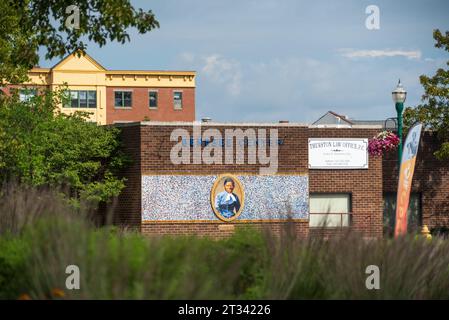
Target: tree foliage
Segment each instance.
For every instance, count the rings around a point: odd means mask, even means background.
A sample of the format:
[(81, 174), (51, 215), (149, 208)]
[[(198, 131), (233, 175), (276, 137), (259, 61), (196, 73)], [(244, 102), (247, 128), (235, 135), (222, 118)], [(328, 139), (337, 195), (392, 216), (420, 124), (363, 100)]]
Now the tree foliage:
[[(435, 156), (440, 160), (449, 158), (449, 70), (441, 68), (437, 70), (435, 75), (431, 77), (424, 75), (420, 76), (420, 81), (424, 89), (424, 94), (422, 97), (422, 103), (414, 108), (407, 107), (404, 112), (404, 123), (408, 128), (417, 121), (421, 122), (427, 128), (436, 132), (441, 142), (440, 148), (435, 152)], [(443, 34), (438, 30), (434, 30), (433, 36), (436, 42), (435, 47), (443, 49), (449, 52), (449, 30)], [(446, 64), (449, 66), (449, 60)]]
[[(25, 183), (37, 186), (44, 185), (66, 185), (70, 191), (72, 200), (81, 198), (97, 201), (106, 201), (120, 192), (124, 186), (124, 180), (117, 177), (117, 172), (127, 163), (126, 158), (119, 152), (118, 129), (107, 127), (99, 127), (92, 123), (86, 122), (86, 114), (78, 113), (69, 116), (59, 112), (57, 106), (60, 102), (61, 97), (60, 93), (48, 92), (25, 102), (19, 100), (17, 96), (10, 97), (0, 96), (0, 182), (15, 178)], [(0, 84), (18, 84), (27, 80), (27, 73), (39, 60), (39, 49), (45, 49), (47, 59), (64, 56), (68, 53), (86, 51), (87, 46), (85, 40), (104, 46), (109, 40), (124, 43), (130, 40), (128, 28), (136, 28), (139, 33), (145, 33), (160, 26), (151, 10), (135, 9), (128, 0), (4, 0), (0, 3)]]
[(76, 113), (72, 115), (66, 115), (59, 112), (56, 106), (60, 101), (60, 93), (48, 92), (27, 101), (19, 101), (17, 96), (0, 98), (0, 135), (2, 142), (0, 146), (0, 180), (20, 179), (24, 183), (36, 186), (46, 185), (55, 186), (68, 186), (71, 199), (85, 199), (91, 201), (107, 201), (113, 196), (117, 196), (124, 187), (124, 180), (117, 177), (117, 172), (127, 164), (127, 158), (120, 152), (118, 135), (119, 129), (111, 127), (100, 126), (86, 121), (86, 113)]
[[(78, 49), (86, 52), (86, 39), (101, 46), (105, 45), (107, 41), (116, 41), (122, 43), (130, 40), (127, 28), (136, 28), (139, 33), (145, 33), (160, 26), (151, 10), (146, 11), (134, 8), (128, 0), (79, 0), (75, 1), (61, 0), (2, 0), (0, 4), (0, 83), (20, 83), (27, 79), (27, 71), (39, 62), (38, 51), (39, 47), (46, 49), (46, 58), (60, 57)], [(79, 10), (79, 25), (73, 28), (65, 23), (71, 19), (73, 12), (67, 9), (72, 5), (76, 5)]]

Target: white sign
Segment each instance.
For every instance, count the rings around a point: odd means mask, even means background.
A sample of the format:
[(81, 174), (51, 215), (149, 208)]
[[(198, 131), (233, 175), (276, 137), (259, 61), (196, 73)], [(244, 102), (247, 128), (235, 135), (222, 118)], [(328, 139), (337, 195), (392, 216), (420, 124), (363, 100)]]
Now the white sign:
[(309, 138), (308, 149), (309, 169), (368, 169), (368, 139), (348, 138)]

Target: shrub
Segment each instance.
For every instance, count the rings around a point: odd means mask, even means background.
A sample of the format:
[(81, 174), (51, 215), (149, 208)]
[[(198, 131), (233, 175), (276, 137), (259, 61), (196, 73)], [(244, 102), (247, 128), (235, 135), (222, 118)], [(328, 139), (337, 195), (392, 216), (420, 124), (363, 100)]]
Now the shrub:
[(0, 237), (0, 299), (16, 299), (19, 292), (23, 292), (27, 289), (26, 276), (26, 267), (27, 261), (30, 251), (29, 243), (20, 238), (10, 238), (6, 236)]

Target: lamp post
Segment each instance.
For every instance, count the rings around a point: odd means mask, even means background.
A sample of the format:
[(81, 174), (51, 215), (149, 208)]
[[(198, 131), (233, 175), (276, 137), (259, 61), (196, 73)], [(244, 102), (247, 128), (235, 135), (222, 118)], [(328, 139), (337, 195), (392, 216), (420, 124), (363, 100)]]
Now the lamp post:
[(397, 85), (396, 89), (392, 92), (392, 96), (393, 100), (395, 103), (395, 107), (397, 112), (398, 128), (399, 145), (398, 150), (398, 168), (400, 168), (402, 156), (402, 150), (403, 152), (402, 143), (403, 139), (402, 134), (402, 114), (404, 107), (404, 101), (405, 103), (407, 93), (403, 87), (399, 79), (398, 85)]

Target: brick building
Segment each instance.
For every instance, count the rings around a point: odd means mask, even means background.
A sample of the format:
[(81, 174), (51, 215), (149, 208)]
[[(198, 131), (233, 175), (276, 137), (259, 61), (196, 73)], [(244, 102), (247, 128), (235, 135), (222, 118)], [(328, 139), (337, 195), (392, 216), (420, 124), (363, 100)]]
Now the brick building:
[[(309, 139), (369, 139), (383, 129), (377, 125), (355, 125), (351, 127), (325, 128), (291, 123), (259, 124), (202, 123), (200, 133), (204, 133), (211, 129), (224, 135), (227, 130), (265, 129), (266, 133), (271, 129), (278, 130), (278, 163), (277, 172), (267, 177), (272, 188), (267, 188), (260, 174), (261, 164), (247, 164), (251, 152), (247, 143), (244, 147), (246, 157), (244, 163), (205, 163), (200, 161), (195, 163), (194, 149), (191, 138), (189, 155), (193, 161), (176, 165), (170, 157), (174, 146), (181, 141), (171, 135), (180, 128), (194, 137), (193, 124), (145, 122), (120, 125), (124, 149), (134, 162), (123, 174), (127, 179), (126, 188), (119, 198), (114, 217), (114, 223), (135, 227), (145, 234), (194, 234), (214, 236), (231, 234), (238, 227), (248, 225), (279, 230), (289, 218), (297, 233), (304, 235), (341, 232), (347, 230), (359, 231), (365, 236), (378, 238), (389, 234), (397, 185), (397, 157), (395, 151), (384, 158), (369, 156), (368, 167), (361, 169), (309, 169)], [(409, 213), (410, 229), (426, 224), (432, 230), (448, 228), (449, 224), (449, 164), (435, 159), (432, 154), (437, 145), (436, 139), (430, 132), (425, 132), (421, 141), (413, 184), (413, 190)], [(245, 205), (258, 212), (254, 215), (244, 214), (233, 221), (224, 221), (215, 215), (209, 202), (209, 192), (213, 181), (221, 174), (232, 174), (241, 180), (246, 188)], [(267, 216), (258, 203), (264, 200), (251, 184), (259, 185), (267, 191), (263, 194), (274, 193), (281, 197), (296, 188), (300, 188), (304, 176), (307, 210), (304, 215), (288, 216), (288, 209), (284, 218)], [(188, 203), (192, 197), (195, 204), (193, 210)], [(237, 154), (237, 143), (233, 148), (233, 157)], [(203, 140), (203, 152), (207, 143)]]
[[(197, 213), (200, 218), (184, 219), (183, 213), (174, 218), (170, 217), (171, 213), (170, 204), (180, 200), (172, 198), (187, 193), (182, 189), (184, 185), (190, 190), (197, 187), (189, 182), (199, 177), (198, 184), (208, 177), (226, 173), (239, 176), (243, 181), (264, 185), (259, 174), (260, 164), (248, 164), (248, 160), (241, 164), (234, 163), (208, 164), (204, 163), (174, 164), (170, 157), (170, 153), (176, 142), (169, 138), (175, 129), (182, 129), (192, 134), (192, 125), (180, 123), (165, 123), (147, 122), (121, 125), (124, 149), (134, 162), (123, 174), (127, 179), (127, 187), (120, 197), (116, 208), (115, 223), (136, 227), (144, 233), (157, 234), (204, 234), (209, 235), (228, 234), (240, 225), (267, 226), (278, 230), (287, 220), (280, 218), (267, 218), (264, 212), (229, 222), (225, 222), (215, 217), (208, 201), (201, 209), (205, 214)], [(209, 123), (201, 125), (201, 133), (213, 128), (222, 133), (229, 129), (240, 129), (244, 131), (251, 128), (268, 130), (277, 129), (280, 143), (278, 147), (278, 171), (270, 177), (272, 185), (282, 191), (283, 185), (276, 187), (277, 182), (283, 184), (301, 177), (306, 177), (306, 201), (312, 204), (318, 201), (336, 201), (343, 204), (343, 209), (336, 213), (332, 212), (306, 212), (298, 218), (292, 217), (293, 223), (298, 233), (306, 235), (317, 230), (315, 222), (322, 220), (323, 216), (331, 216), (329, 230), (335, 230), (350, 227), (370, 237), (382, 237), (382, 158), (369, 158), (369, 167), (365, 169), (337, 170), (318, 170), (308, 169), (308, 138), (370, 138), (380, 130), (371, 126), (334, 129), (315, 128), (305, 125), (285, 123), (281, 124), (227, 124)], [(257, 207), (258, 199), (250, 199), (256, 192), (247, 184), (247, 206)], [(151, 192), (166, 196), (156, 197), (146, 189), (154, 189), (151, 182), (159, 187)], [(164, 204), (160, 212), (151, 211), (154, 207), (159, 207), (157, 202)], [(206, 186), (203, 198), (208, 196), (210, 186)], [(145, 204), (147, 195), (151, 197), (150, 206)], [(197, 196), (189, 193), (188, 198)], [(144, 182), (150, 178), (150, 185)], [(202, 199), (195, 199), (199, 204)], [(193, 147), (190, 153), (193, 158)]]
[(18, 85), (8, 85), (0, 89), (3, 94), (10, 95), (12, 90), (18, 90), (21, 99), (27, 99), (46, 89), (55, 90), (66, 87), (69, 91), (70, 98), (59, 106), (62, 112), (68, 114), (78, 111), (90, 112), (90, 121), (100, 124), (110, 124), (120, 122), (129, 122), (154, 120), (159, 121), (195, 121), (195, 79), (196, 73), (192, 71), (157, 71), (135, 70), (108, 70), (88, 55), (70, 54), (51, 68), (44, 68), (36, 67), (30, 70), (28, 74), (31, 81)]
[[(70, 99), (59, 107), (62, 112), (90, 111), (90, 120), (99, 124), (118, 124), (122, 130), (123, 147), (134, 163), (123, 172), (127, 187), (120, 196), (114, 217), (115, 223), (131, 226), (149, 234), (184, 234), (227, 235), (241, 225), (265, 226), (278, 231), (290, 217), (298, 234), (329, 233), (350, 229), (377, 238), (391, 233), (393, 228), (397, 185), (397, 162), (395, 153), (390, 153), (383, 158), (370, 156), (365, 167), (331, 168), (310, 166), (310, 139), (369, 139), (389, 124), (385, 121), (366, 121), (354, 120), (330, 111), (311, 125), (288, 123), (251, 124), (213, 123), (201, 123), (200, 135), (210, 130), (223, 134), (229, 129), (245, 131), (250, 130), (269, 132), (272, 128), (278, 131), (277, 170), (265, 179), (260, 173), (261, 164), (249, 162), (252, 155), (256, 160), (259, 155), (258, 146), (252, 150), (247, 142), (243, 149), (247, 153), (243, 162), (225, 163), (226, 154), (221, 162), (196, 162), (194, 142), (188, 152), (191, 163), (174, 164), (171, 154), (178, 138), (170, 139), (174, 130), (183, 130), (194, 137), (195, 103), (195, 71), (165, 71), (107, 70), (87, 54), (79, 56), (71, 54), (51, 68), (33, 68), (29, 73), (30, 81), (20, 86), (9, 85), (1, 89), (6, 95), (17, 89), (21, 99), (26, 99), (45, 89), (56, 90), (65, 86), (69, 91)], [(427, 224), (431, 230), (447, 230), (449, 226), (449, 162), (439, 161), (432, 155), (438, 146), (437, 138), (430, 132), (425, 132), (422, 138), (413, 181), (409, 210), (409, 224), (412, 230)], [(222, 220), (215, 214), (209, 193), (214, 181), (222, 174), (229, 174), (244, 182), (246, 203), (240, 217), (231, 221)], [(230, 153), (237, 160), (237, 147)], [(269, 204), (262, 204), (264, 198), (270, 198)], [(285, 195), (297, 200), (291, 201)], [(286, 203), (289, 207), (282, 207)]]

